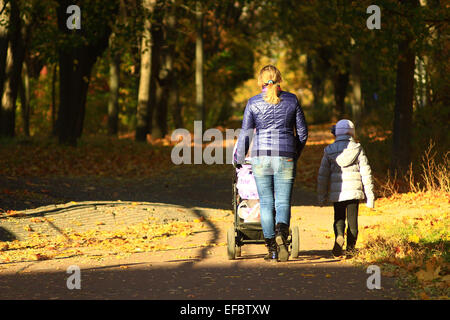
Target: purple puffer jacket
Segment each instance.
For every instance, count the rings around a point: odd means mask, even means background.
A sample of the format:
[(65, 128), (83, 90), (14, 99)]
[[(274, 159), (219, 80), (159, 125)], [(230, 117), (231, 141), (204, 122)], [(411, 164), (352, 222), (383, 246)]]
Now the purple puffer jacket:
[[(291, 157), (297, 160), (306, 143), (308, 136), (308, 130), (303, 111), (295, 94), (283, 91), (281, 91), (279, 96), (281, 100), (279, 104), (274, 105), (267, 102), (263, 99), (264, 92), (250, 98), (245, 109), (242, 125), (242, 129), (239, 135), (233, 161), (238, 164), (244, 163), (245, 158), (252, 140), (254, 129), (256, 129), (256, 134), (252, 148), (251, 157), (267, 155), (270, 156), (280, 156)], [(296, 135), (293, 133), (295, 127)]]

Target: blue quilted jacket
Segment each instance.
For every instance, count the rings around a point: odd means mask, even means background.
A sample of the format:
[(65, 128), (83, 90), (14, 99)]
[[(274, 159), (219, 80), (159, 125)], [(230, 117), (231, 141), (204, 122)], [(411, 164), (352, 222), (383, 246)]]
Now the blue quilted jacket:
[(250, 98), (245, 109), (242, 125), (242, 129), (239, 135), (234, 156), (234, 162), (239, 164), (243, 163), (251, 142), (253, 142), (251, 157), (267, 155), (268, 156), (283, 156), (298, 159), (304, 146), (305, 146), (308, 136), (308, 130), (303, 111), (295, 94), (283, 91), (281, 91), (279, 96), (281, 100), (279, 104), (271, 104), (265, 101), (262, 93)]

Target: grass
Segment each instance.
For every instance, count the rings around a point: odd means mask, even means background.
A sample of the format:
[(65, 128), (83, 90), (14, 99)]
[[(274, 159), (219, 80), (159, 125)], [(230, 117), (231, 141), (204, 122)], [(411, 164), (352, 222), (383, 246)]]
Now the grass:
[(450, 214), (448, 210), (445, 212), (437, 211), (427, 214), (406, 215), (389, 223), (385, 222), (360, 231), (360, 247), (354, 261), (366, 265), (375, 264), (381, 266), (384, 276), (397, 276), (401, 285), (411, 290), (414, 298), (429, 299), (449, 299), (450, 283)]
[[(387, 215), (379, 224), (360, 230), (358, 254), (354, 257), (354, 261), (365, 265), (376, 264), (382, 267), (384, 276), (394, 276), (398, 277), (400, 285), (411, 290), (413, 297), (419, 299), (449, 299), (450, 287), (450, 208), (449, 153), (444, 154), (442, 161), (436, 161), (436, 155), (433, 151), (434, 146), (431, 142), (429, 148), (425, 151), (419, 171), (414, 175), (411, 168), (407, 176), (403, 177), (403, 183), (408, 183), (410, 192), (399, 193), (399, 179), (388, 175), (383, 183), (382, 193), (386, 196), (376, 201), (376, 210), (362, 209), (361, 215)], [(418, 174), (421, 182), (416, 182), (414, 178)]]

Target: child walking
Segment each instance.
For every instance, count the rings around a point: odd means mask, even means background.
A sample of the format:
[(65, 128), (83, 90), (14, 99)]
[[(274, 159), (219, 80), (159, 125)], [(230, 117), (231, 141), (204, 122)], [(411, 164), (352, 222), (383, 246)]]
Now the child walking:
[(349, 120), (344, 119), (337, 122), (332, 131), (336, 138), (334, 143), (330, 144), (324, 149), (324, 153), (318, 175), (318, 184), (317, 188), (318, 198), (320, 205), (324, 204), (326, 200), (332, 202), (334, 206), (334, 225), (335, 243), (332, 251), (333, 255), (337, 257), (343, 255), (345, 223), (346, 217), (348, 225), (347, 230), (347, 240), (346, 253), (352, 255), (356, 244), (358, 233), (358, 209), (359, 201), (366, 199), (366, 205), (370, 208), (374, 208), (374, 199), (373, 186), (370, 167), (366, 156), (360, 144), (355, 141), (355, 128), (353, 123)]

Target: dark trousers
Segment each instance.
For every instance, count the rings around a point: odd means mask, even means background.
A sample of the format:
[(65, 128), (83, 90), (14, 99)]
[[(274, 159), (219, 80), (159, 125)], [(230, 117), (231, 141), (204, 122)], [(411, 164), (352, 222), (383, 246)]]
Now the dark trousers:
[(344, 236), (345, 228), (345, 220), (347, 216), (348, 229), (347, 227), (347, 248), (349, 249), (354, 248), (357, 239), (358, 231), (358, 208), (359, 200), (347, 200), (349, 201), (334, 202), (334, 229), (335, 237), (340, 236)]

